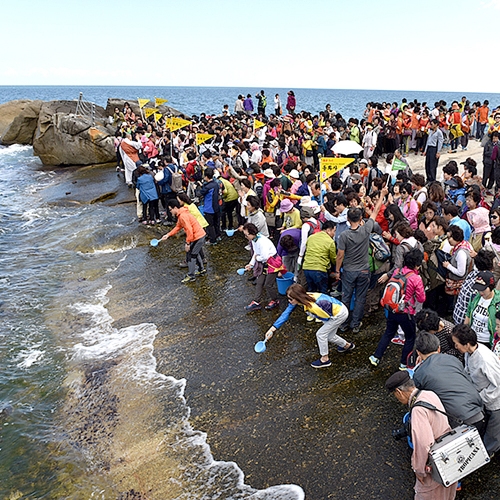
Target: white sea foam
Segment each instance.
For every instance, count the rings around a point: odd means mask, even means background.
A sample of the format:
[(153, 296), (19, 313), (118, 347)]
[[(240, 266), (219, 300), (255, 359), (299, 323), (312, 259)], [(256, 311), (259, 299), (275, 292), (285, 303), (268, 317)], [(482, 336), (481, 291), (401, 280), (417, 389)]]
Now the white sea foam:
[(16, 359), (18, 368), (30, 368), (34, 364), (41, 360), (45, 352), (38, 348), (42, 345), (38, 343), (38, 345), (30, 347), (29, 349), (22, 350), (18, 355)]
[[(83, 302), (73, 304), (72, 309), (81, 315), (90, 316), (90, 326), (82, 334), (82, 341), (74, 345), (73, 362), (83, 362), (101, 359), (118, 361), (127, 359), (122, 369), (126, 370), (126, 377), (139, 380), (146, 391), (149, 383), (151, 387), (174, 388), (177, 397), (185, 407), (183, 420), (177, 428), (182, 429), (183, 435), (179, 436), (178, 445), (182, 447), (201, 449), (204, 457), (203, 464), (198, 464), (205, 469), (209, 483), (220, 474), (227, 475), (228, 468), (237, 478), (236, 483), (231, 486), (249, 493), (243, 497), (254, 500), (301, 500), (305, 498), (303, 490), (297, 485), (280, 485), (261, 490), (256, 490), (244, 484), (244, 474), (235, 462), (215, 461), (206, 440), (207, 434), (193, 430), (188, 420), (190, 413), (184, 395), (186, 380), (160, 374), (156, 369), (157, 365), (153, 344), (158, 331), (154, 324), (145, 323), (117, 329), (112, 326), (113, 320), (105, 306), (108, 301), (106, 295), (111, 285), (98, 292), (95, 303)], [(179, 496), (178, 500), (193, 498), (192, 493)]]
[(111, 247), (95, 248), (91, 251), (87, 252), (77, 252), (83, 255), (96, 255), (107, 254), (118, 253), (123, 252), (137, 247), (138, 237), (133, 237), (129, 243), (124, 243), (123, 245), (116, 248)]
[(6, 156), (15, 155), (22, 151), (30, 152), (33, 150), (32, 146), (26, 145), (21, 145), (16, 144), (4, 148), (0, 148), (0, 155), (2, 156)]

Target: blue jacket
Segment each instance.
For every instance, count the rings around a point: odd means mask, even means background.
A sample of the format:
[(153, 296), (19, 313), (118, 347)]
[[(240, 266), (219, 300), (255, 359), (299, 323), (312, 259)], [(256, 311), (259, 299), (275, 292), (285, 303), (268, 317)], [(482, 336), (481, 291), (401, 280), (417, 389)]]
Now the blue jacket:
[(140, 201), (144, 204), (150, 201), (158, 200), (158, 195), (154, 179), (151, 174), (142, 174), (137, 180), (137, 188), (140, 192)]
[(203, 205), (204, 213), (212, 214), (216, 213), (220, 211), (220, 206), (219, 201), (220, 197), (219, 192), (219, 186), (218, 182), (214, 178), (208, 182), (204, 183), (201, 190), (201, 195), (204, 199)]

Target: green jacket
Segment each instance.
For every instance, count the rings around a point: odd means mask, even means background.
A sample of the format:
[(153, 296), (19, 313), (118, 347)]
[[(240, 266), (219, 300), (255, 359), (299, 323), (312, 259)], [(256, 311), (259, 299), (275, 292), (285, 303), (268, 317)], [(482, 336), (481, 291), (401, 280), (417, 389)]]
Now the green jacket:
[[(494, 294), (491, 302), (488, 308), (488, 327), (490, 334), (490, 343), (494, 342), (493, 341), (493, 337), (496, 329), (496, 313), (500, 308), (500, 291), (495, 289), (493, 292)], [(466, 316), (469, 320), (469, 324), (473, 323), (472, 322), (472, 314), (478, 303), (481, 297), (478, 292), (475, 297), (471, 301), (468, 306)]]
[(330, 266), (330, 262), (333, 266), (336, 260), (336, 249), (334, 240), (323, 230), (308, 237), (306, 245), (306, 250), (302, 270), (312, 270), (326, 272)]

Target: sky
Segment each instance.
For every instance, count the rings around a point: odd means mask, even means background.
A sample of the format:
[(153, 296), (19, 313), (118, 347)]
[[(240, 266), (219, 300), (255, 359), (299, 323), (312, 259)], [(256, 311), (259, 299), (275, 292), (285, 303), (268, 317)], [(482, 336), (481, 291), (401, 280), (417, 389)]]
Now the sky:
[(421, 90), (472, 92), (498, 92), (500, 72), (497, 36), (500, 17), (500, 0), (251, 0), (149, 0), (145, 2), (126, 0), (18, 0), (6, 3), (2, 9), (0, 85), (80, 85), (262, 87)]

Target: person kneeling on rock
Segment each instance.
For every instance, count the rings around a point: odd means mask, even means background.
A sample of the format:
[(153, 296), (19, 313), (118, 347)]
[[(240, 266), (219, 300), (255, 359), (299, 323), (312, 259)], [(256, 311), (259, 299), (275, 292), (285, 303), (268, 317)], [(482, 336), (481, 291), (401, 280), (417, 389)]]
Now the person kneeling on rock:
[(308, 293), (303, 286), (297, 284), (293, 284), (287, 289), (288, 306), (266, 333), (265, 337), (267, 341), (273, 336), (274, 332), (288, 320), (291, 313), (297, 305), (303, 306), (305, 312), (323, 324), (316, 334), (319, 349), (321, 357), (310, 365), (314, 368), (325, 368), (331, 366), (331, 362), (329, 358), (329, 352), (328, 341), (332, 342), (337, 345), (337, 351), (341, 353), (352, 351), (355, 347), (354, 343), (345, 340), (337, 334), (337, 330), (347, 319), (349, 312), (347, 308), (343, 303), (328, 295), (321, 293)]

